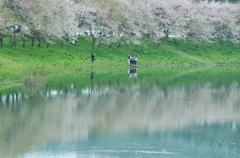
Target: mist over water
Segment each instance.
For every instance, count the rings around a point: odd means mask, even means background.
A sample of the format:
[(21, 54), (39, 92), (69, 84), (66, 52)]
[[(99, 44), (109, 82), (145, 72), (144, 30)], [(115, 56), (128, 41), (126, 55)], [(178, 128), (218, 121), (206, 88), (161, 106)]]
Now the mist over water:
[(200, 73), (198, 69), (196, 73), (174, 73), (167, 76), (154, 72), (150, 74), (138, 68), (134, 78), (130, 77), (125, 70), (115, 74), (99, 74), (95, 72), (91, 72), (86, 76), (79, 75), (75, 80), (69, 76), (69, 81), (59, 79), (52, 84), (48, 83), (42, 88), (34, 88), (36, 93), (28, 94), (23, 89), (17, 92), (1, 93), (0, 108), (0, 157), (75, 157), (186, 157), (240, 157), (240, 145), (239, 141), (240, 135), (240, 92), (239, 81), (233, 78), (229, 81), (228, 77), (216, 77), (216, 83), (208, 80), (209, 76), (195, 76)]

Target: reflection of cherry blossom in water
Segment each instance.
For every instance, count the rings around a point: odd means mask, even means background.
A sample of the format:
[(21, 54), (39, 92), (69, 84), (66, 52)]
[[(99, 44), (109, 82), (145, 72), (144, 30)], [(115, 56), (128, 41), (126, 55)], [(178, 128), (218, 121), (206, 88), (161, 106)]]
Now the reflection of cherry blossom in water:
[[(22, 102), (23, 104), (18, 106), (18, 110), (13, 107), (4, 107), (0, 112), (1, 116), (0, 132), (4, 135), (8, 135), (7, 144), (0, 140), (0, 145), (1, 153), (16, 153), (23, 152), (34, 146), (40, 146), (50, 141), (65, 143), (81, 139), (86, 141), (93, 132), (108, 133), (116, 133), (121, 134), (130, 132), (134, 129), (138, 131), (145, 131), (150, 134), (158, 132), (163, 132), (168, 130), (183, 129), (196, 124), (208, 124), (221, 123), (233, 121), (232, 129), (236, 128), (236, 122), (239, 118), (239, 110), (238, 106), (239, 100), (239, 86), (236, 84), (232, 84), (227, 87), (224, 86), (215, 88), (207, 84), (202, 87), (195, 87), (193, 84), (190, 88), (184, 86), (177, 88), (162, 89), (157, 87), (153, 87), (142, 91), (140, 85), (136, 85), (131, 87), (125, 87), (124, 92), (112, 87), (96, 88), (92, 90), (87, 88), (77, 94), (71, 91), (67, 93), (53, 91), (49, 97), (40, 99), (36, 97), (37, 102), (31, 100)], [(17, 113), (12, 113), (12, 109)]]

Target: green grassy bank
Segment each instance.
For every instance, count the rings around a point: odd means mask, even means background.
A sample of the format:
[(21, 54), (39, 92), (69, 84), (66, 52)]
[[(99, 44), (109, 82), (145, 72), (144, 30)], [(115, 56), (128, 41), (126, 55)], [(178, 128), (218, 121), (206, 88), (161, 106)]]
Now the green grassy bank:
[[(119, 49), (116, 44), (111, 48), (108, 46), (102, 44), (99, 49), (97, 45), (93, 51), (91, 48), (91, 40), (87, 38), (82, 38), (76, 46), (66, 42), (62, 48), (60, 41), (56, 41), (56, 43), (48, 48), (47, 49), (46, 44), (42, 43), (40, 49), (37, 45), (31, 47), (31, 41), (27, 41), (24, 49), (19, 41), (15, 47), (10, 47), (10, 39), (4, 39), (4, 46), (0, 48), (0, 79), (1, 85), (11, 82), (19, 83), (27, 74), (36, 72), (36, 69), (40, 69), (44, 71), (44, 76), (48, 76), (58, 74), (62, 74), (72, 72), (81, 72), (88, 71), (91, 69), (104, 69), (125, 67), (129, 67), (127, 64), (127, 55), (138, 55), (138, 65), (144, 66), (157, 67), (182, 66), (199, 66), (208, 65), (231, 64), (238, 65), (240, 58), (240, 44), (234, 46), (229, 42), (225, 42), (222, 50), (216, 40), (209, 44), (203, 43), (198, 44), (200, 45), (196, 49), (196, 44), (190, 42), (189, 44), (182, 40), (175, 39), (163, 40), (160, 45), (160, 47), (151, 43), (146, 43), (142, 51), (140, 46), (136, 46), (132, 44), (123, 43)], [(96, 60), (94, 63), (90, 63), (92, 53), (96, 54)]]

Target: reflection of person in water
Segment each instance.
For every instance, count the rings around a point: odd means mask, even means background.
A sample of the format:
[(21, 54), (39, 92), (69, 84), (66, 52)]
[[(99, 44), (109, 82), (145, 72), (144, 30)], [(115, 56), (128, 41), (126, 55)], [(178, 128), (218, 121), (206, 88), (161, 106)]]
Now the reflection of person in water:
[(91, 72), (91, 80), (95, 79), (94, 78), (94, 72)]
[(94, 89), (94, 81), (93, 83), (94, 77), (94, 72), (91, 72), (91, 93)]
[(128, 77), (131, 78), (136, 78), (137, 76), (137, 70), (134, 68), (130, 68), (132, 69), (128, 69)]

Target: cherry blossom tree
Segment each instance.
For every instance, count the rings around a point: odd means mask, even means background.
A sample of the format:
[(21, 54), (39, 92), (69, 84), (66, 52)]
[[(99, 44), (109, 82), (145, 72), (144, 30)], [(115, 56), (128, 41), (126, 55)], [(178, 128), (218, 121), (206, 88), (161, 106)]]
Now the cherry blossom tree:
[(133, 7), (131, 7), (133, 11), (132, 11), (135, 18), (134, 23), (134, 37), (131, 38), (134, 40), (131, 40), (134, 44), (139, 45), (141, 45), (140, 49), (142, 51), (147, 42), (155, 42), (157, 43), (160, 38), (159, 33), (158, 24), (157, 24), (153, 15), (151, 11), (152, 7), (151, 3), (148, 3), (147, 1), (141, 0), (143, 1), (139, 1), (136, 3), (134, 3)]
[(21, 26), (16, 29), (16, 26), (20, 24), (21, 23), (18, 19), (13, 10), (8, 7), (11, 7), (9, 4), (3, 1), (1, 1), (0, 4), (0, 47), (3, 47), (3, 39), (11, 35), (14, 35), (16, 41), (16, 32), (19, 32), (19, 30)]
[(184, 17), (187, 22), (186, 23), (185, 30), (186, 30), (184, 35), (183, 36), (183, 40), (187, 41), (186, 42), (186, 46), (188, 49), (188, 43), (192, 42), (196, 43), (196, 48), (198, 48), (200, 41), (210, 42), (209, 37), (212, 31), (212, 26), (210, 26), (208, 16), (208, 12), (206, 8), (207, 3), (203, 2), (203, 3), (192, 4), (184, 5), (183, 7), (184, 13)]
[[(59, 38), (63, 45), (65, 41), (76, 43), (78, 42), (83, 31), (88, 31), (90, 37), (92, 41), (92, 50), (97, 43), (100, 48), (100, 44), (107, 44), (110, 48), (115, 43), (119, 49), (123, 41), (135, 43), (143, 48), (146, 42), (152, 42), (158, 45), (163, 37), (175, 37), (185, 39), (187, 46), (189, 42), (195, 42), (197, 47), (200, 41), (205, 41), (209, 42), (211, 37), (219, 39), (222, 48), (224, 40), (229, 40), (234, 43), (239, 42), (240, 22), (239, 3), (234, 4), (228, 3), (221, 3), (202, 1), (194, 2), (191, 0), (181, 0), (183, 1), (170, 0), (166, 1), (152, 0), (97, 0), (30, 0), (26, 1), (22, 0), (2, 0), (0, 3), (0, 46), (2, 46), (2, 39), (10, 35), (13, 37), (12, 47), (17, 41), (21, 41), (24, 48), (26, 39), (31, 39), (33, 47), (35, 40), (40, 48), (42, 40), (48, 44), (52, 43), (52, 39)], [(191, 37), (188, 35), (196, 35)]]
[(173, 1), (170, 0), (166, 2), (160, 1), (154, 1), (153, 13), (155, 17), (156, 21), (158, 24), (160, 28), (164, 33), (166, 38), (170, 37), (169, 36), (173, 31), (180, 30), (179, 25), (178, 27), (180, 21), (178, 21), (181, 14), (177, 13), (178, 7), (179, 9), (180, 4), (177, 3)]
[(75, 29), (73, 29), (74, 25), (74, 21), (73, 10), (70, 10), (73, 8), (74, 2), (70, 0), (33, 0), (29, 1), (13, 0), (6, 0), (6, 4), (8, 4), (9, 8), (13, 11), (20, 21), (28, 26), (30, 34), (28, 34), (32, 39), (32, 46), (34, 43), (36, 38), (38, 42), (38, 45), (40, 48), (41, 40), (46, 40), (44, 41), (48, 42), (49, 37), (60, 38), (60, 39), (66, 34), (73, 34), (73, 33)]
[(239, 39), (239, 31), (240, 31), (238, 22), (237, 18), (240, 5), (235, 5), (228, 3), (211, 3), (211, 5), (209, 5), (210, 9), (208, 11), (210, 19), (210, 25), (212, 26), (213, 30), (212, 37), (216, 38), (219, 40), (220, 44), (220, 49), (222, 49), (224, 41), (229, 40), (233, 42), (233, 43), (237, 43)]

